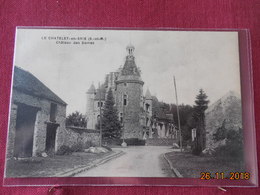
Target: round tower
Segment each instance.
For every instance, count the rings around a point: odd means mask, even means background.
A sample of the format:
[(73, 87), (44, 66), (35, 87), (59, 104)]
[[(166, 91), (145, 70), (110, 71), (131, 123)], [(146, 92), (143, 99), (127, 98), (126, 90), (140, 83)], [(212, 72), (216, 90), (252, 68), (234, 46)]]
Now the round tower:
[(95, 129), (95, 118), (94, 114), (95, 116), (94, 107), (94, 100), (96, 92), (95, 86), (93, 84), (92, 82), (92, 84), (86, 93), (87, 101), (86, 108), (87, 124), (87, 128), (90, 129)]
[(128, 44), (127, 48), (127, 54), (124, 66), (120, 72), (117, 80), (116, 81), (116, 104), (119, 112), (119, 116), (123, 116), (123, 138), (142, 138), (143, 133), (143, 129), (140, 123), (142, 112), (140, 102), (142, 98), (143, 92), (143, 85), (144, 83), (141, 78), (140, 72), (135, 63), (134, 50), (134, 46)]

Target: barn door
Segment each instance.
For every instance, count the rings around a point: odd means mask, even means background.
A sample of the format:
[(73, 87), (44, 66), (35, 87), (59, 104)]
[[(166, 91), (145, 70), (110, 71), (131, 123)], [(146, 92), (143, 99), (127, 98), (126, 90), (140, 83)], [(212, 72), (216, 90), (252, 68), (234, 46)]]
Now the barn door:
[(38, 109), (34, 107), (25, 105), (23, 104), (19, 104), (18, 106), (16, 122), (15, 142), (14, 145), (14, 156), (17, 157), (32, 157), (33, 143), (34, 130), (35, 124), (36, 116)]

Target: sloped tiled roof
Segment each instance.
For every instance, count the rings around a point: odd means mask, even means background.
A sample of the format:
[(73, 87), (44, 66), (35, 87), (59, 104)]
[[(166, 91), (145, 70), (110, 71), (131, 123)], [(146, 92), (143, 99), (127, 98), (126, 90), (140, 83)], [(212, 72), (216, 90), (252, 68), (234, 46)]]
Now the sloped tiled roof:
[[(94, 99), (97, 100), (102, 99), (100, 100), (105, 100), (106, 94), (106, 89), (104, 84), (103, 84), (99, 87), (101, 88), (96, 89), (96, 91)], [(101, 93), (101, 98), (100, 96)]]
[(29, 95), (47, 99), (64, 105), (67, 105), (64, 101), (53, 92), (38, 79), (33, 75), (31, 73), (20, 68), (15, 66), (14, 69), (13, 88)]

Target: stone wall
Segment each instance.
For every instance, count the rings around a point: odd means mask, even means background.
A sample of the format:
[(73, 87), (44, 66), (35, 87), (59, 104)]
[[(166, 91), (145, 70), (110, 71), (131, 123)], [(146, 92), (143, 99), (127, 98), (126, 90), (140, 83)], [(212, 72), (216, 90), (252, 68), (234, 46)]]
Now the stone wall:
[(75, 145), (79, 144), (83, 146), (83, 148), (87, 148), (90, 146), (88, 145), (98, 146), (100, 142), (100, 132), (97, 130), (93, 130), (77, 127), (66, 127), (65, 131), (64, 132), (64, 139), (65, 137), (63, 144), (64, 145), (71, 147)]
[(61, 136), (63, 131), (65, 130), (66, 108), (66, 106), (46, 99), (41, 98), (28, 95), (15, 89), (14, 89), (12, 93), (10, 116), (8, 136), (7, 153), (7, 157), (13, 157), (14, 152), (16, 124), (16, 120), (17, 110), (20, 104), (22, 104), (33, 107), (38, 108), (38, 113), (37, 111), (34, 130), (33, 145), (33, 156), (34, 156), (45, 151), (46, 141), (46, 130), (47, 126), (46, 122), (49, 122), (50, 114), (50, 108), (51, 103), (57, 104), (57, 109), (56, 122), (60, 125), (57, 130), (56, 134), (56, 138), (55, 151), (57, 150), (64, 141), (64, 138)]

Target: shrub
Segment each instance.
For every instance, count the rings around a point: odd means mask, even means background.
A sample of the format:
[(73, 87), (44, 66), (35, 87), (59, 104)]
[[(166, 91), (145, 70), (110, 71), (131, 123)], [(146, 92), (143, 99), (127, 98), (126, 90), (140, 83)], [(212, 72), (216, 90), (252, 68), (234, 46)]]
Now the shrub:
[(102, 143), (102, 145), (106, 145), (104, 146), (111, 145), (121, 145), (122, 141), (122, 139), (111, 139), (103, 138)]
[[(126, 145), (132, 146), (130, 145), (137, 146), (141, 146), (145, 145), (145, 140), (143, 140), (136, 138), (127, 138), (129, 139), (124, 139), (124, 141), (128, 144)], [(122, 138), (120, 141), (120, 146), (123, 141)]]
[(221, 128), (220, 126), (214, 134), (213, 133), (213, 138), (215, 141), (219, 141), (224, 139), (228, 137), (227, 136), (228, 131), (225, 126), (226, 122), (226, 121), (225, 119), (222, 123)]
[(243, 159), (243, 144), (242, 129), (239, 129), (239, 131), (231, 130), (230, 129), (227, 133), (226, 140), (226, 144), (217, 148), (216, 151), (215, 155), (219, 157), (230, 158), (241, 160)]
[(95, 147), (95, 144), (90, 140), (86, 141), (84, 144), (84, 148), (87, 149), (91, 147)]
[(73, 151), (69, 146), (63, 145), (58, 149), (59, 150), (55, 153), (58, 155), (68, 155), (72, 154)]
[(36, 152), (36, 156), (38, 157), (42, 157), (42, 152)]
[(70, 114), (66, 119), (66, 126), (84, 127), (88, 126), (87, 125), (87, 122), (85, 116), (77, 111), (75, 112)]
[(84, 149), (82, 144), (81, 143), (77, 143), (71, 146), (71, 150), (74, 152), (82, 152), (83, 150)]

